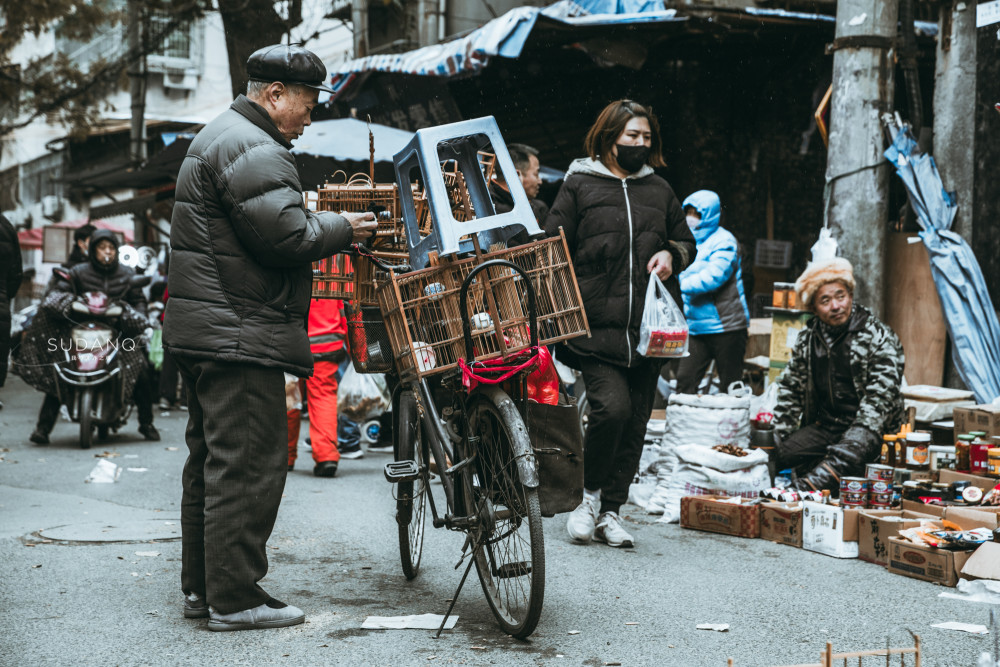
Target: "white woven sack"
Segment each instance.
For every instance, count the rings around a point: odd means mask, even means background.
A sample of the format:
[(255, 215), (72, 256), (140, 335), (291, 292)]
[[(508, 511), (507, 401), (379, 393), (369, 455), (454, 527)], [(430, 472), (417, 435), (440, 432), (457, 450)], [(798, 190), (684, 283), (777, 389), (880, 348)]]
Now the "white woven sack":
[[(683, 496), (700, 495), (740, 496), (748, 498), (755, 498), (771, 484), (767, 465), (768, 455), (762, 450), (751, 450), (746, 457), (738, 457), (696, 445), (685, 445), (677, 448), (678, 463), (669, 480), (665, 495), (663, 516), (657, 522), (668, 523), (678, 522), (680, 515), (680, 501)], [(653, 494), (660, 494), (659, 486)]]
[(669, 396), (666, 412), (666, 427), (661, 443), (658, 469), (672, 471), (676, 462), (675, 450), (677, 446), (691, 444), (711, 447), (721, 444), (731, 444), (744, 448), (748, 447), (750, 434), (750, 396), (735, 396), (727, 394), (706, 395), (676, 394)]

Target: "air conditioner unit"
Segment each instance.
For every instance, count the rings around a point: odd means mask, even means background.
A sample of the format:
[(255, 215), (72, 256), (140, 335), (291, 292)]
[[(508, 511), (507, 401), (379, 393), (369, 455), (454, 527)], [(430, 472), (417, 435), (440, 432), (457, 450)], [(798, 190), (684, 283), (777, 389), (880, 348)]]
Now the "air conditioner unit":
[(163, 84), (164, 88), (172, 89), (193, 90), (197, 89), (199, 76), (197, 74), (186, 72), (182, 70), (165, 70), (163, 76)]
[(54, 221), (61, 217), (63, 208), (62, 199), (57, 196), (50, 195), (42, 197), (41, 206), (43, 216), (48, 219)]

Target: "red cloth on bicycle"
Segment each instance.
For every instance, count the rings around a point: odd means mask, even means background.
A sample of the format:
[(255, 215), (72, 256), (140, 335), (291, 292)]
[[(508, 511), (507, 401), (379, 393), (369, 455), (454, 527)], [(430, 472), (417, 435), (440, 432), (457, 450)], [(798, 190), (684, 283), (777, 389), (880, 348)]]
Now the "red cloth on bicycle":
[[(480, 383), (491, 384), (499, 384), (521, 371), (534, 366), (535, 370), (528, 375), (527, 382), (528, 398), (544, 404), (558, 405), (559, 383), (558, 375), (548, 349), (544, 347), (523, 350), (508, 357), (467, 363), (461, 358), (458, 363), (463, 372), (463, 382), (469, 392)], [(488, 373), (493, 377), (488, 377), (483, 373)]]

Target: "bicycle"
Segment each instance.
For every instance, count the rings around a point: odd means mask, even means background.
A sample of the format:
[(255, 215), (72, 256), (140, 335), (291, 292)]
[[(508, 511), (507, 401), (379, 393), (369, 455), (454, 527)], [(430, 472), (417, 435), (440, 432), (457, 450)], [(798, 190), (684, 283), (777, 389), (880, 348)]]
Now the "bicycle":
[[(540, 617), (544, 594), (545, 560), (538, 490), (537, 464), (529, 442), (525, 418), (527, 401), (526, 378), (533, 366), (533, 352), (538, 346), (534, 290), (526, 273), (514, 264), (503, 260), (491, 260), (477, 266), (464, 280), (460, 294), (463, 331), (467, 360), (475, 359), (469, 319), (466, 314), (468, 289), (477, 274), (497, 266), (519, 272), (527, 289), (531, 347), (506, 361), (518, 363), (512, 368), (474, 362), (438, 376), (397, 381), (393, 393), (395, 462), (385, 465), (385, 479), (397, 484), (397, 519), (402, 570), (407, 579), (415, 579), (419, 571), (429, 505), (432, 526), (465, 532), (466, 537), (456, 569), (470, 558), (444, 619), (449, 617), (471, 569), (475, 565), (488, 604), (503, 631), (522, 640), (535, 630)], [(441, 513), (430, 489), (432, 456), (446, 497)], [(474, 374), (481, 382), (468, 391), (462, 382), (472, 366), (479, 373), (500, 373), (500, 378)], [(497, 382), (504, 381), (506, 391)]]

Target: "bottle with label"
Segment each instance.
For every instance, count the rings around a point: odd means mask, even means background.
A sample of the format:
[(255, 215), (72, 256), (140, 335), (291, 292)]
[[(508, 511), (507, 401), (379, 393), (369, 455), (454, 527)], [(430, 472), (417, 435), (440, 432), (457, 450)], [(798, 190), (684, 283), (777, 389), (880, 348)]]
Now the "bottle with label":
[(970, 444), (970, 473), (976, 475), (986, 475), (988, 460), (988, 450), (991, 446), (989, 439), (986, 436), (986, 432), (980, 431), (973, 431), (968, 434), (974, 436), (974, 440)]
[(971, 469), (970, 446), (975, 437), (970, 434), (961, 434), (957, 436), (955, 445), (956, 451), (956, 471), (968, 473)]
[(892, 467), (896, 467), (896, 443), (899, 438), (895, 435), (884, 435), (880, 461), (881, 465), (886, 465)]
[(906, 440), (906, 467), (911, 470), (922, 471), (929, 470), (930, 466), (930, 454), (929, 450), (930, 442), (930, 433), (922, 431), (916, 431), (907, 435)]
[(988, 461), (987, 474), (992, 477), (1000, 478), (1000, 447), (993, 447), (988, 450)]

